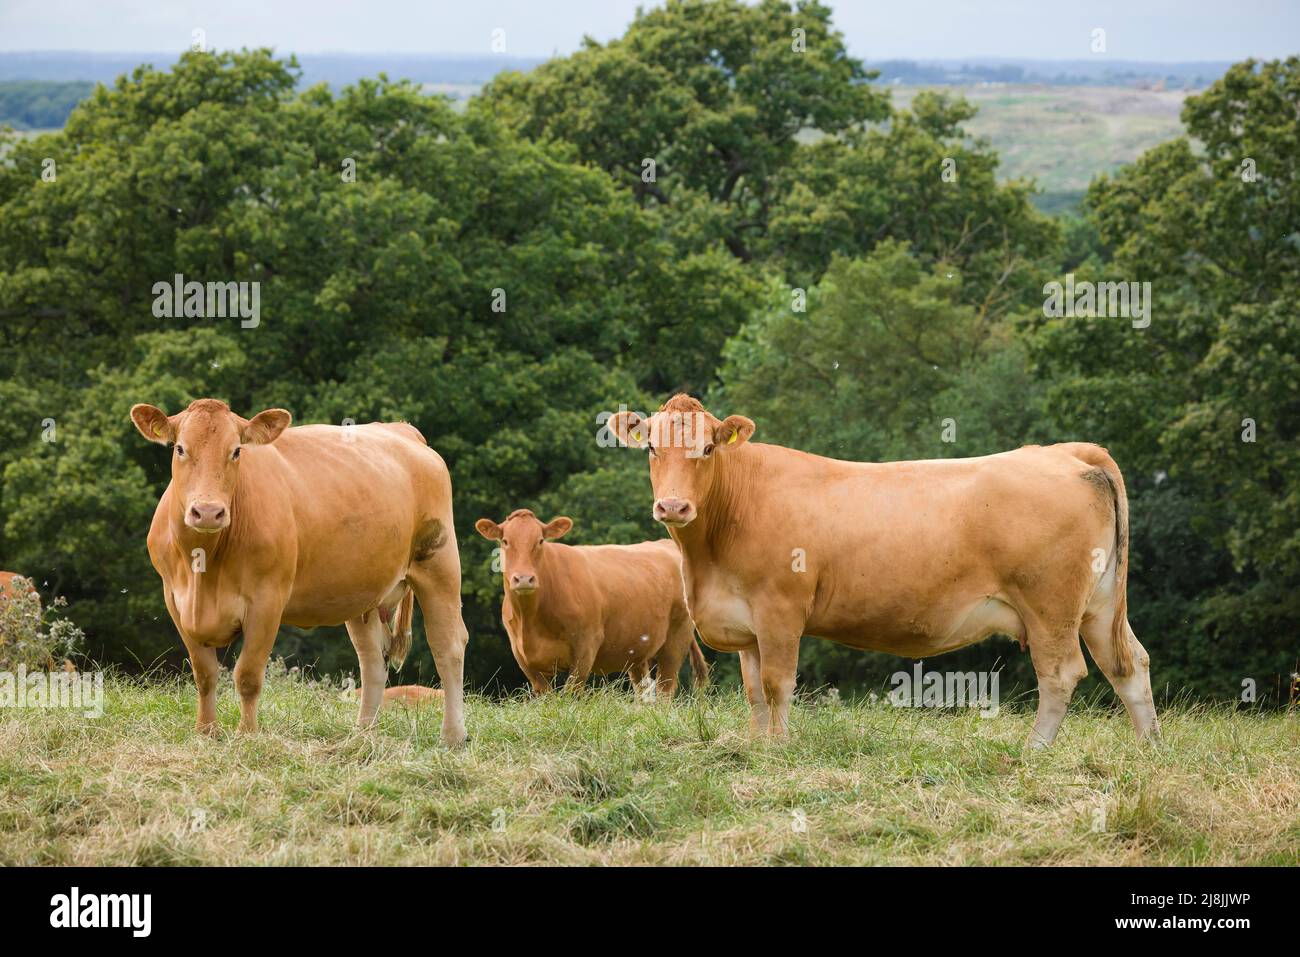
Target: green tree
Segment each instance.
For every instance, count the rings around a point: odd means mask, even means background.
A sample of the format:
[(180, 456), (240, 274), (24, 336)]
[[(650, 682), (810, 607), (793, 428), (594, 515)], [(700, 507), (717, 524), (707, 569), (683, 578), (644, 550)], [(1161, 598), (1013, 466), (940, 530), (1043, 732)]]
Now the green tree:
[[(662, 8), (639, 12), (624, 36), (605, 45), (587, 38), (578, 54), (548, 62), (525, 76), (514, 72), (495, 78), (472, 108), (502, 118), (529, 138), (559, 140), (571, 145), (579, 159), (607, 171), (644, 202), (692, 205), (698, 197), (707, 201), (714, 225), (735, 255), (748, 261), (755, 236), (764, 233), (774, 200), (773, 179), (793, 161), (804, 129), (834, 134), (889, 115), (885, 98), (863, 82), (873, 76), (845, 50), (842, 36), (830, 25), (830, 8), (812, 0), (764, 0), (751, 6), (736, 0), (671, 0)], [(647, 179), (645, 161), (654, 161), (654, 179)]]

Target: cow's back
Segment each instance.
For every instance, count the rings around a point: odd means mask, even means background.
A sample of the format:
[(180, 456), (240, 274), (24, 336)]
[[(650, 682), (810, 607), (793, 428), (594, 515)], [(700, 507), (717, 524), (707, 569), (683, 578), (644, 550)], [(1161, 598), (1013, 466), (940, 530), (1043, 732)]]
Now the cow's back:
[(685, 614), (685, 602), (681, 584), (680, 553), (670, 538), (630, 545), (579, 546), (575, 548), (585, 559), (590, 584), (589, 600), (598, 606), (605, 629), (612, 633), (627, 633), (639, 638), (647, 629), (664, 627), (676, 615)]
[(306, 626), (338, 622), (375, 606), (375, 596), (388, 594), (400, 582), (413, 558), (453, 542), (450, 477), (440, 456), (425, 445), (414, 428), (397, 424), (375, 423), (346, 427), (311, 425), (288, 430), (272, 447), (278, 457), (268, 468), (281, 489), (261, 500), (269, 505), (283, 495), (289, 498), (297, 547), (294, 593), (285, 612), (285, 621)]
[(288, 429), (274, 445), (254, 450), (275, 455), (270, 465), (293, 497), (293, 508), (301, 527), (311, 535), (330, 531), (341, 511), (348, 516), (374, 515), (381, 516), (450, 494), (447, 468), (438, 454), (417, 439), (419, 435), (412, 427), (385, 423), (373, 423), (360, 426), (342, 427), (311, 425)]

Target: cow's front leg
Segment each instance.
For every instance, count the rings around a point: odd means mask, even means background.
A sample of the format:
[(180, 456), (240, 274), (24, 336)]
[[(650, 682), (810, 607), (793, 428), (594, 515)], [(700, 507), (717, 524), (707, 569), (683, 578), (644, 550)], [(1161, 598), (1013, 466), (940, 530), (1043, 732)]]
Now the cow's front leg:
[(742, 677), (747, 698), (751, 707), (750, 730), (752, 736), (758, 736), (766, 732), (769, 724), (770, 712), (763, 691), (761, 676), (761, 658), (756, 644), (754, 648), (739, 651)]
[(534, 694), (540, 696), (547, 694), (553, 690), (552, 687), (553, 675), (546, 675), (527, 668), (523, 668), (525, 675), (529, 682)]
[(569, 674), (564, 686), (564, 692), (572, 694), (580, 693), (584, 688), (593, 666), (598, 648), (599, 638), (589, 638), (575, 642)]
[(239, 733), (255, 733), (258, 729), (258, 704), (265, 677), (266, 668), (278, 629), (280, 616), (277, 605), (277, 612), (270, 614), (260, 614), (254, 609), (243, 623), (244, 643), (234, 670), (235, 684), (240, 696), (241, 715), (238, 727)]
[(220, 732), (216, 717), (216, 700), (220, 668), (215, 649), (193, 642), (182, 635), (189, 657), (197, 691), (197, 706), (196, 731), (202, 734), (215, 735)]
[(510, 640), (512, 654), (521, 670), (527, 679), (534, 694), (539, 696), (549, 693), (552, 689), (553, 674), (546, 674), (531, 666), (522, 649), (522, 641), (518, 640), (512, 635)]
[(767, 611), (756, 611), (755, 620), (760, 661), (760, 676), (763, 694), (770, 712), (769, 734), (774, 737), (784, 736), (788, 728), (788, 716), (796, 680), (799, 646), (804, 622), (794, 621)]

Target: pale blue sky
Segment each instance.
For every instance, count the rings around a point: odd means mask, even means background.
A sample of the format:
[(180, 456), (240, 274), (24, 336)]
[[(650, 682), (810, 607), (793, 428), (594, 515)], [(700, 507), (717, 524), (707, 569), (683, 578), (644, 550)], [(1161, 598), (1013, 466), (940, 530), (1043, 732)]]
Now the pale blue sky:
[[(205, 29), (209, 48), (221, 49), (269, 45), (284, 53), (349, 52), (489, 53), (493, 29), (504, 28), (508, 54), (547, 55), (572, 51), (586, 32), (604, 41), (622, 33), (638, 4), (636, 0), (303, 0), (0, 0), (0, 50), (85, 50), (115, 52), (184, 50), (195, 27)], [(1090, 57), (1091, 30), (1106, 29), (1107, 55), (1116, 59), (1177, 61), (1280, 57), (1300, 51), (1300, 0), (1082, 0), (911, 0), (830, 0), (853, 55), (869, 59), (985, 56), (1045, 59)]]

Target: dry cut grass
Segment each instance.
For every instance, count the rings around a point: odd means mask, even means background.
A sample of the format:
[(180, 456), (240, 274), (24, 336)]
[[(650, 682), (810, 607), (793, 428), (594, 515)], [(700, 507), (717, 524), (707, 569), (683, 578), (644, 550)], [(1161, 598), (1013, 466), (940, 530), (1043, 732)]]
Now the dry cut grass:
[(221, 689), (222, 737), (212, 741), (192, 734), (194, 691), (187, 681), (110, 679), (102, 718), (55, 710), (0, 709), (0, 865), (337, 864), (1300, 864), (1300, 724), (1296, 716), (1180, 706), (1162, 713), (1165, 737), (1159, 746), (1137, 746), (1125, 716), (1105, 706), (1073, 707), (1055, 747), (1046, 753), (1021, 750), (1031, 713), (1005, 707), (997, 717), (810, 698), (798, 702), (789, 742), (751, 742), (746, 732), (746, 707), (738, 693), (721, 691), (649, 706), (612, 687), (581, 696), (468, 701), (469, 747), (450, 753), (437, 744), (438, 709), (386, 709), (370, 732), (353, 731), (354, 705), (339, 700), (338, 688), (281, 674), (267, 682), (258, 735), (236, 737), (237, 702), (230, 686)]

